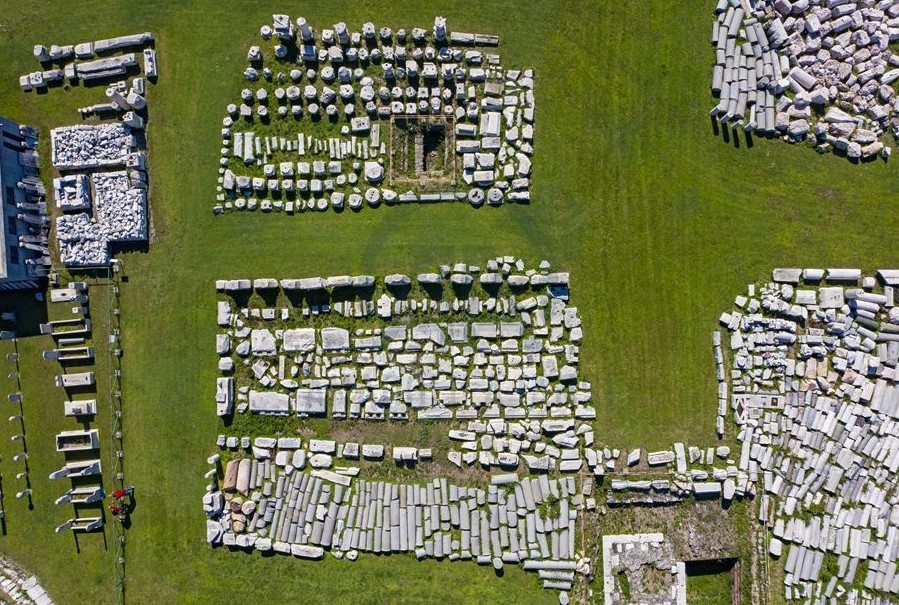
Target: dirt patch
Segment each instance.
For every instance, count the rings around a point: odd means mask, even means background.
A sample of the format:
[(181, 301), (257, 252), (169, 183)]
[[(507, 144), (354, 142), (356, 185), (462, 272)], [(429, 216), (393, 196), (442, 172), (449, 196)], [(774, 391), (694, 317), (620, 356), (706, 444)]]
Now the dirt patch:
[(435, 115), (404, 115), (391, 117), (390, 154), (390, 176), (389, 183), (393, 186), (407, 185), (419, 187), (423, 191), (440, 191), (456, 182), (456, 163), (454, 121), (451, 116)]
[(610, 509), (597, 519), (597, 541), (601, 540), (601, 535), (609, 534), (661, 532), (671, 544), (676, 560), (687, 561), (698, 559), (713, 559), (735, 557), (738, 552), (737, 532), (730, 511), (723, 509), (718, 502), (688, 502), (675, 505), (655, 507), (630, 507)]
[(841, 197), (838, 191), (832, 188), (824, 186), (820, 186), (815, 189), (815, 195), (819, 200), (824, 201), (832, 201), (840, 197)]

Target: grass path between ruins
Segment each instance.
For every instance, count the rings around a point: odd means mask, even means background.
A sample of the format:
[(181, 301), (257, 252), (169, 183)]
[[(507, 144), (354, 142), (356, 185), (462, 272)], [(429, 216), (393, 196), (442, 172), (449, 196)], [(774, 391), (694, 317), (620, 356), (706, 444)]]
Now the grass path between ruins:
[[(226, 277), (294, 277), (354, 273), (421, 272), (447, 261), (483, 262), (496, 254), (514, 254), (572, 272), (573, 303), (580, 306), (585, 328), (581, 375), (594, 383), (598, 440), (614, 445), (662, 448), (679, 439), (698, 445), (712, 445), (716, 401), (710, 334), (720, 313), (749, 282), (765, 278), (773, 266), (899, 266), (894, 165), (853, 166), (839, 158), (764, 140), (737, 148), (711, 133), (708, 90), (712, 55), (708, 46), (713, 2), (692, 2), (677, 6), (658, 0), (618, 3), (573, 2), (461, 1), (442, 6), (418, 2), (334, 2), (277, 7), (261, 0), (134, 3), (67, 0), (65, 10), (43, 11), (27, 3), (0, 0), (0, 114), (41, 127), (78, 123), (76, 108), (100, 100), (102, 87), (26, 95), (16, 89), (17, 77), (38, 67), (30, 56), (33, 43), (67, 43), (146, 30), (156, 33), (161, 82), (150, 90), (151, 251), (122, 256), (128, 281), (122, 292), (127, 475), (140, 500), (128, 542), (128, 603), (286, 602), (323, 603), (551, 603), (556, 593), (540, 590), (537, 578), (512, 569), (501, 579), (471, 563), (414, 563), (408, 558), (364, 555), (354, 564), (330, 560), (317, 564), (208, 549), (200, 505), (206, 459), (220, 427), (214, 413), (214, 279)], [(368, 19), (395, 27), (430, 26), (436, 9), (447, 16), (450, 28), (499, 34), (504, 65), (537, 68), (537, 119), (532, 204), (475, 210), (465, 205), (417, 206), (310, 215), (212, 214), (221, 116), (240, 88), (246, 49), (274, 8), (300, 10), (318, 28), (344, 20), (354, 28)], [(51, 532), (70, 513), (51, 504), (64, 488), (44, 479), (61, 458), (52, 449), (52, 435), (63, 426), (60, 394), (53, 389), (50, 365), (38, 361), (42, 342), (28, 342), (26, 419), (34, 471), (35, 511), (7, 495), (7, 536), (0, 536), (0, 550), (34, 571), (59, 602), (113, 603), (112, 554), (94, 539), (77, 554), (71, 536)], [(7, 452), (12, 428), (0, 425), (3, 489), (13, 490), (15, 469)], [(108, 445), (108, 418), (97, 420), (105, 449)], [(43, 131), (43, 158), (49, 159), (48, 132)]]

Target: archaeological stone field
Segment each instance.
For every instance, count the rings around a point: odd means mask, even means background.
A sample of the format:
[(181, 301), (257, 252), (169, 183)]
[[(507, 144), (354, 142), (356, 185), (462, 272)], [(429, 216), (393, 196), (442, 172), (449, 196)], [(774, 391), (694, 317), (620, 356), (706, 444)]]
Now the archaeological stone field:
[(0, 382), (0, 602), (26, 605), (183, 603), (683, 605), (887, 605), (899, 602), (899, 192), (891, 154), (899, 134), (899, 0), (700, 0), (676, 6), (660, 0), (621, 3), (464, 0), (441, 7), (412, 2), (268, 4), (213, 0), (137, 4), (72, 0), (60, 6), (10, 2), (0, 13)]
[(436, 17), (432, 28), (393, 29), (368, 22), (352, 33), (343, 21), (319, 32), (301, 16), (275, 15), (272, 23), (260, 26), (258, 42), (247, 51), (246, 86), (228, 107), (222, 122), (221, 168), (215, 212), (249, 210), (294, 212), (373, 208), (382, 204), (465, 201), (474, 206), (529, 202), (535, 115), (534, 70), (504, 68), (497, 52), (498, 36), (449, 31), (445, 17)]

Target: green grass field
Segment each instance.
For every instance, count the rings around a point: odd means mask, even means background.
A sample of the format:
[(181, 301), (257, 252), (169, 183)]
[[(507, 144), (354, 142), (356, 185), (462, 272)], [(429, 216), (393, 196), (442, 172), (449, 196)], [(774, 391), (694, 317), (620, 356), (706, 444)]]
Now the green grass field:
[[(127, 482), (137, 485), (139, 504), (128, 538), (128, 598), (130, 603), (301, 602), (308, 603), (551, 603), (556, 594), (540, 590), (537, 578), (512, 569), (501, 579), (474, 564), (414, 563), (404, 557), (363, 557), (354, 564), (331, 560), (318, 564), (208, 549), (200, 505), (206, 460), (220, 426), (213, 410), (215, 277), (294, 277), (351, 273), (420, 272), (452, 260), (479, 263), (500, 253), (549, 260), (560, 270), (571, 270), (573, 299), (580, 306), (587, 334), (582, 352), (582, 375), (594, 381), (598, 438), (610, 444), (660, 447), (680, 439), (703, 445), (714, 439), (715, 382), (710, 337), (718, 315), (743, 288), (779, 265), (876, 267), (899, 264), (899, 254), (891, 241), (897, 225), (894, 166), (875, 163), (862, 166), (765, 139), (738, 148), (713, 135), (709, 119), (711, 2), (582, 2), (458, 1), (442, 7), (407, 1), (333, 2), (284, 6), (258, 0), (135, 3), (70, 0), (57, 7), (1, 0), (0, 11), (0, 114), (43, 128), (79, 122), (76, 108), (99, 101), (103, 88), (53, 89), (43, 96), (18, 92), (17, 77), (38, 67), (30, 55), (33, 43), (69, 43), (150, 29), (156, 34), (161, 79), (149, 93), (152, 238), (149, 252), (122, 256), (128, 281), (122, 288)], [(536, 68), (537, 119), (532, 204), (476, 209), (464, 205), (384, 207), (359, 213), (286, 215), (236, 214), (214, 218), (212, 211), (223, 106), (240, 90), (246, 49), (274, 10), (300, 11), (318, 28), (343, 20), (355, 28), (367, 20), (395, 27), (429, 26), (436, 11), (446, 14), (450, 28), (499, 34), (504, 65)], [(51, 531), (70, 513), (52, 505), (64, 488), (45, 479), (60, 460), (51, 442), (63, 419), (49, 364), (37, 360), (46, 340), (25, 341), (28, 439), (33, 461), (35, 511), (7, 495), (7, 534), (0, 537), (0, 550), (36, 573), (59, 602), (113, 603), (112, 546), (104, 552), (102, 535), (82, 539), (79, 555), (71, 536)], [(0, 429), (3, 487), (10, 492), (16, 470), (8, 456), (10, 427)], [(108, 415), (97, 420), (108, 439)], [(49, 159), (48, 132), (43, 129), (45, 159)]]
[(732, 605), (732, 581), (730, 572), (699, 575), (690, 576), (687, 581), (688, 602), (692, 605)]

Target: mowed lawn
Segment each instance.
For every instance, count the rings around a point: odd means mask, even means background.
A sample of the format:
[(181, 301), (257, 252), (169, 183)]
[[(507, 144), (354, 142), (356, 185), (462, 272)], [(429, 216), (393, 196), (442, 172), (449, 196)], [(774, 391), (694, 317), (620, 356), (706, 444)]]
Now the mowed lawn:
[[(26, 95), (17, 90), (17, 76), (38, 68), (30, 53), (33, 43), (70, 43), (145, 30), (156, 33), (161, 81), (149, 91), (153, 238), (149, 253), (123, 256), (128, 282), (122, 287), (127, 481), (137, 486), (140, 504), (128, 535), (128, 595), (130, 603), (210, 603), (227, 601), (328, 603), (551, 603), (556, 594), (541, 590), (536, 578), (514, 569), (497, 579), (492, 570), (465, 563), (416, 563), (407, 557), (362, 556), (355, 564), (330, 560), (317, 564), (208, 549), (200, 505), (206, 464), (221, 426), (214, 415), (214, 279), (226, 277), (295, 277), (352, 273), (421, 272), (447, 261), (483, 262), (496, 254), (514, 254), (572, 272), (573, 301), (580, 306), (587, 334), (582, 350), (583, 373), (594, 385), (599, 440), (613, 445), (663, 447), (678, 439), (705, 446), (714, 439), (715, 388), (710, 336), (719, 314), (749, 282), (765, 278), (774, 265), (897, 267), (894, 165), (857, 165), (778, 142), (757, 140), (751, 149), (715, 138), (708, 118), (711, 2), (497, 2), (345, 2), (280, 5), (255, 0), (133, 3), (68, 0), (62, 10), (3, 0), (0, 5), (0, 114), (43, 127), (79, 122), (76, 108), (101, 100), (102, 87)], [(446, 15), (451, 29), (499, 34), (504, 65), (536, 68), (537, 118), (532, 204), (475, 210), (466, 205), (418, 206), (304, 215), (212, 214), (221, 118), (241, 87), (246, 50), (275, 9), (303, 15), (318, 29), (343, 20), (356, 30), (367, 20), (394, 27), (430, 26), (435, 12)], [(35, 477), (36, 506), (52, 512), (9, 514), (8, 535), (0, 538), (0, 551), (29, 566), (61, 602), (113, 603), (112, 555), (92, 547), (77, 555), (70, 535), (54, 535), (51, 528), (68, 515), (51, 504), (64, 487)], [(28, 443), (42, 470), (57, 462), (49, 430)], [(52, 380), (34, 344), (31, 381)], [(0, 467), (7, 490), (15, 468), (5, 454)], [(61, 417), (61, 405), (48, 390), (43, 405)], [(46, 416), (25, 411), (31, 424)]]

